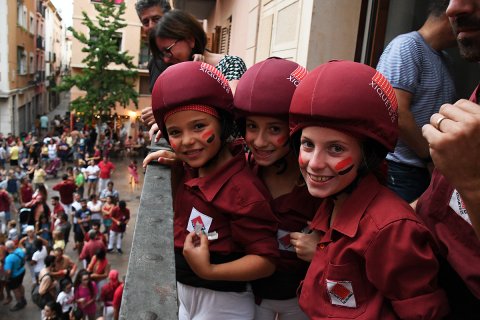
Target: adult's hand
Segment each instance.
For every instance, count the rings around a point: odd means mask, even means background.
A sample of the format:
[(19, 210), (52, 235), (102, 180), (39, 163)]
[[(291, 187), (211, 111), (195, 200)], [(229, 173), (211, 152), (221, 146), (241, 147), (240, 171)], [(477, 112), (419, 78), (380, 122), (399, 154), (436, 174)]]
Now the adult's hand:
[(460, 194), (465, 204), (474, 228), (476, 229), (477, 235), (480, 235), (480, 122), (480, 106), (473, 102), (462, 99), (453, 104), (443, 104), (439, 111), (431, 116), (430, 123), (423, 127), (423, 134), (429, 144), (430, 153), (435, 166), (456, 189)]
[(150, 107), (146, 107), (142, 110), (141, 115), (141, 119), (144, 123), (146, 125), (150, 127), (151, 126), (155, 123), (155, 119), (153, 114), (153, 110), (151, 106)]
[(149, 136), (150, 140), (152, 140), (154, 135), (155, 135), (155, 142), (158, 142), (162, 136), (162, 134), (160, 130), (159, 129), (158, 124), (154, 123), (150, 129), (149, 132)]

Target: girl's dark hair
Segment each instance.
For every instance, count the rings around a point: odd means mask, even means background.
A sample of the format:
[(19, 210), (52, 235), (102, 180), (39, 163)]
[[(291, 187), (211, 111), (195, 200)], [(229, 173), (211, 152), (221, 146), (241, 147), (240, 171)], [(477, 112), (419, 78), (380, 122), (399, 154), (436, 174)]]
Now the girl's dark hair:
[(42, 240), (41, 240), (37, 238), (37, 240), (36, 238), (34, 242), (35, 248), (39, 251), (41, 251), (42, 250), (43, 244)]
[(175, 9), (168, 12), (163, 15), (162, 19), (159, 20), (154, 30), (150, 33), (149, 43), (153, 56), (157, 59), (162, 59), (162, 54), (156, 44), (155, 38), (168, 38), (178, 40), (185, 40), (193, 38), (195, 42), (194, 48), (192, 50), (191, 55), (196, 54), (203, 54), (206, 48), (207, 38), (202, 26), (195, 17), (188, 13), (180, 10)]
[(49, 255), (45, 258), (44, 262), (46, 267), (48, 267), (52, 266), (52, 265), (55, 261), (55, 256), (51, 255)]
[(106, 256), (106, 250), (102, 248), (101, 248), (99, 249), (95, 252), (96, 259), (97, 258), (99, 260), (104, 260)]
[(61, 319), (62, 312), (62, 308), (60, 304), (58, 302), (54, 301), (50, 301), (46, 303), (45, 306), (48, 306), (51, 311), (54, 312), (55, 316), (56, 317), (52, 319)]
[(70, 277), (66, 277), (61, 279), (59, 285), (60, 283), (60, 291), (64, 291), (66, 287), (70, 284), (72, 284), (72, 281)]
[(87, 276), (89, 277), (88, 286), (89, 292), (91, 297), (94, 297), (95, 292), (94, 291), (93, 282), (90, 278), (89, 272), (85, 269), (80, 269), (82, 270), (78, 271), (77, 275), (74, 282), (74, 287), (77, 291), (82, 281), (82, 277), (86, 275)]

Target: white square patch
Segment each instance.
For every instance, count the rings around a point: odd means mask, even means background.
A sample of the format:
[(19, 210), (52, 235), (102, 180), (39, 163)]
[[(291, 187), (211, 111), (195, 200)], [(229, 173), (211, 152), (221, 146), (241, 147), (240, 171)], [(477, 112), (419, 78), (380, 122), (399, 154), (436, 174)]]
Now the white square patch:
[(294, 252), (296, 252), (294, 247), (290, 242), (290, 232), (285, 230), (279, 229), (278, 228), (277, 235), (277, 239), (279, 246), (279, 250), (289, 251)]
[(352, 285), (352, 281), (332, 281), (327, 279), (327, 291), (330, 298), (332, 304), (351, 308), (355, 308), (357, 307)]
[(472, 226), (472, 223), (468, 215), (468, 213), (463, 202), (460, 195), (457, 190), (454, 190), (451, 197), (449, 205), (456, 213), (468, 223)]
[(198, 223), (203, 226), (202, 230), (205, 234), (209, 234), (208, 233), (213, 220), (212, 218), (200, 212), (195, 208), (192, 208), (192, 210), (188, 221), (187, 228), (188, 231), (191, 232), (195, 231), (195, 225)]

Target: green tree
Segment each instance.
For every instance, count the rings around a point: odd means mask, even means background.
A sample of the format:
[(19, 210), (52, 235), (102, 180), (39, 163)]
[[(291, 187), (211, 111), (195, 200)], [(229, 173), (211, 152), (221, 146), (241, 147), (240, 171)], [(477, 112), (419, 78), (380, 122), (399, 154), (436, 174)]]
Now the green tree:
[(125, 2), (116, 5), (113, 0), (102, 0), (102, 3), (94, 4), (97, 14), (95, 23), (83, 10), (83, 24), (89, 28), (89, 36), (70, 27), (69, 28), (75, 38), (85, 45), (81, 51), (88, 54), (82, 61), (86, 66), (81, 73), (64, 77), (61, 84), (54, 90), (59, 91), (68, 91), (74, 86), (86, 92), (86, 95), (73, 100), (70, 108), (81, 114), (85, 122), (90, 123), (95, 115), (109, 115), (117, 103), (126, 108), (131, 99), (138, 108), (138, 94), (135, 89), (134, 85), (137, 73), (132, 62), (133, 57), (128, 55), (128, 51), (120, 52), (121, 35), (117, 32), (128, 25), (122, 17), (125, 11)]

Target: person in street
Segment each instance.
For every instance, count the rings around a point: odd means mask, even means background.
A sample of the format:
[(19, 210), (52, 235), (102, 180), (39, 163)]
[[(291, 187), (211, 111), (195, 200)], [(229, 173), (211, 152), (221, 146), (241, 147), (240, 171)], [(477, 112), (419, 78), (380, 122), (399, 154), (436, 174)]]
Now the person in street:
[(122, 282), (116, 289), (114, 293), (112, 305), (113, 305), (114, 313), (113, 319), (116, 320), (118, 320), (119, 319), (120, 311), (122, 300), (124, 287), (124, 283)]
[(57, 282), (51, 273), (53, 270), (53, 266), (55, 262), (55, 257), (51, 255), (45, 256), (45, 265), (39, 273), (38, 278), (39, 288), (38, 293), (42, 296), (44, 301), (47, 302), (55, 301), (57, 296)]
[(4, 268), (6, 275), (9, 279), (7, 286), (7, 288), (13, 292), (17, 303), (9, 310), (13, 312), (23, 309), (27, 304), (25, 297), (25, 290), (23, 284), (23, 280), (25, 273), (25, 252), (21, 248), (17, 248), (14, 242), (9, 239), (5, 244), (6, 249), (8, 254), (5, 260)]
[(65, 277), (73, 277), (77, 271), (77, 267), (76, 265), (69, 256), (64, 254), (64, 250), (60, 247), (54, 247), (53, 252), (54, 252), (55, 260), (54, 264), (52, 265), (50, 274), (52, 275), (55, 280), (59, 280)]
[(74, 233), (75, 237), (74, 238), (76, 247), (80, 255), (82, 250), (85, 234), (90, 230), (91, 226), (90, 219), (91, 221), (91, 212), (89, 208), (88, 210), (87, 203), (87, 199), (80, 199), (81, 208), (75, 212), (75, 216), (76, 220), (76, 224), (74, 226)]
[(389, 81), (393, 86), (398, 102), (399, 124), (399, 139), (393, 153), (387, 154), (388, 170), (388, 186), (401, 197), (409, 203), (415, 200), (425, 191), (429, 184), (432, 164), (427, 141), (422, 135), (421, 127), (429, 122), (431, 115), (437, 112), (442, 103), (453, 102), (456, 98), (455, 86), (451, 73), (448, 56), (444, 50), (457, 45), (445, 12), (449, 0), (430, 0), (428, 18), (419, 30), (398, 36), (390, 42), (380, 58), (377, 68)]
[(88, 232), (89, 238), (89, 240), (85, 242), (85, 244), (83, 247), (82, 251), (79, 256), (79, 260), (85, 260), (86, 262), (84, 265), (85, 267), (88, 266), (92, 258), (93, 258), (97, 251), (102, 250), (106, 250), (105, 244), (103, 242), (101, 238), (97, 238), (97, 236), (96, 231), (92, 229)]
[(0, 187), (0, 234), (5, 234), (7, 230), (7, 224), (11, 217), (10, 212), (13, 209), (15, 209), (12, 196), (1, 186)]
[(55, 301), (61, 305), (62, 309), (62, 320), (70, 320), (70, 313), (73, 309), (74, 297), (73, 283), (70, 277), (66, 277), (61, 279), (59, 283), (60, 287), (60, 291)]
[(71, 213), (72, 208), (71, 205), (73, 202), (73, 194), (76, 190), (76, 184), (71, 180), (70, 180), (68, 175), (63, 173), (62, 177), (62, 181), (54, 185), (52, 189), (59, 192), (60, 198), (60, 202), (64, 209), (65, 213)]
[[(451, 319), (476, 319), (480, 305), (480, 243), (480, 168), (478, 160), (480, 156), (480, 113), (479, 98), (480, 90), (478, 85), (469, 100), (460, 100), (453, 104), (444, 104), (430, 119), (430, 123), (423, 127), (423, 134), (429, 144), (431, 156), (436, 167), (429, 187), (416, 203), (416, 211), (431, 231), (437, 243), (440, 266), (439, 284), (445, 288), (452, 310)], [(478, 63), (480, 59), (480, 0), (451, 0), (446, 12), (448, 16), (459, 46), (461, 55), (467, 60)]]
[[(366, 65), (349, 61), (331, 61), (316, 68), (306, 76), (296, 89), (290, 107), (290, 137), (298, 152), (299, 167), (311, 195), (324, 199), (310, 225), (311, 229), (320, 233), (320, 239), (305, 278), (299, 290), (299, 304), (309, 318), (318, 319), (344, 318), (381, 319), (440, 319), (448, 315), (449, 305), (444, 291), (437, 286), (438, 263), (433, 252), (431, 235), (408, 204), (383, 185), (382, 164), (388, 151), (393, 150), (398, 136), (396, 96), (391, 85), (381, 73)], [(297, 246), (296, 240), (291, 240), (292, 245)]]
[(122, 248), (122, 243), (123, 235), (126, 231), (126, 227), (130, 219), (130, 212), (126, 205), (126, 201), (120, 200), (118, 206), (113, 209), (111, 214), (112, 224), (110, 231), (108, 245), (108, 252), (112, 252), (116, 245), (117, 252), (121, 254), (123, 253)]
[(103, 311), (104, 309), (103, 315), (106, 320), (113, 320), (114, 310), (113, 303), (115, 291), (122, 284), (119, 280), (119, 274), (116, 269), (112, 269), (108, 275), (108, 282), (102, 287), (101, 291), (100, 300), (103, 304)]
[(106, 202), (108, 196), (111, 196), (113, 201), (116, 202), (118, 202), (120, 197), (119, 198), (119, 193), (115, 188), (114, 190), (114, 185), (113, 181), (109, 181), (107, 185), (107, 188), (102, 190), (100, 194), (100, 199), (102, 202)]
[(101, 161), (99, 162), (98, 166), (100, 170), (99, 175), (98, 193), (102, 192), (107, 186), (108, 183), (111, 182), (111, 176), (113, 173), (115, 169), (115, 165), (109, 160), (108, 156), (103, 156)]
[(96, 303), (95, 303), (98, 292), (95, 282), (91, 279), (89, 274), (87, 270), (81, 269), (78, 273), (75, 279), (74, 284), (74, 295), (75, 301), (77, 305), (83, 313), (86, 319), (87, 320), (94, 320), (96, 312)]

